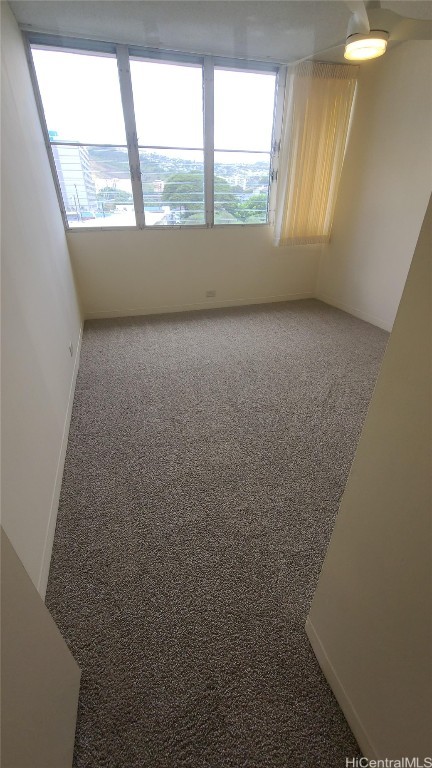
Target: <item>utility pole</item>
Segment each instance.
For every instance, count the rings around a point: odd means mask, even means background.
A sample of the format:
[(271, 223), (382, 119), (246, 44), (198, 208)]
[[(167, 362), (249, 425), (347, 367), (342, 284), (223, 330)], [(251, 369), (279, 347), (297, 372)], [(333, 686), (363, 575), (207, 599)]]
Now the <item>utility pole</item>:
[(78, 204), (78, 208), (80, 219), (81, 220), (82, 220), (81, 207), (79, 199), (78, 191), (75, 183), (74, 186), (76, 194), (76, 199)]

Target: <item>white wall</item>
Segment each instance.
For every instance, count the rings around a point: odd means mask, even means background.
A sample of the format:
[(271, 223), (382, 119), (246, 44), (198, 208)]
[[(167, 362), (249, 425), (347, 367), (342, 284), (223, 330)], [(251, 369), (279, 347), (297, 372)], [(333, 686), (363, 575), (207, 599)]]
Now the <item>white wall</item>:
[(318, 297), (383, 328), (391, 330), (432, 186), (432, 44), (427, 41), (411, 41), (394, 48), (382, 58), (361, 65), (353, 123), (342, 175), (331, 243), (322, 251), (317, 288)]
[[(205, 307), (224, 306), (311, 297), (314, 291), (319, 250), (311, 248), (298, 249), (276, 248), (272, 242), (272, 228), (268, 226), (233, 226), (212, 229), (139, 231), (87, 232), (68, 233), (68, 241), (85, 316), (90, 317), (153, 313)], [(206, 290), (216, 290), (216, 299), (206, 299)]]
[(421, 232), (386, 353), (356, 454), (307, 623), (307, 631), (319, 660), (365, 755), (370, 758), (424, 757), (432, 755), (432, 579), (431, 546), (432, 539), (431, 430), (431, 408), (432, 314), (431, 307), (432, 263), (432, 201)]
[[(2, 513), (3, 526), (34, 584), (44, 594), (48, 572), (60, 486), (81, 323), (80, 315), (65, 235), (34, 99), (21, 35), (8, 5), (1, 2), (2, 112)], [(75, 350), (72, 358), (67, 348), (71, 340)]]
[(71, 768), (72, 762), (80, 678), (80, 671), (58, 629), (4, 532), (1, 528), (1, 640), (2, 662), (1, 705), (2, 718), (1, 739), (1, 768)]

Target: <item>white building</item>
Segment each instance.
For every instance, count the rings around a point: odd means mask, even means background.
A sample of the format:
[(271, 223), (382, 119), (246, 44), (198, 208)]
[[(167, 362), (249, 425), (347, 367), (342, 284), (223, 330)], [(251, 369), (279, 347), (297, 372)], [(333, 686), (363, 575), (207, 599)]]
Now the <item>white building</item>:
[(59, 178), (62, 195), (66, 211), (97, 210), (97, 205), (96, 189), (90, 167), (89, 153), (85, 147), (62, 144), (53, 144), (52, 148)]

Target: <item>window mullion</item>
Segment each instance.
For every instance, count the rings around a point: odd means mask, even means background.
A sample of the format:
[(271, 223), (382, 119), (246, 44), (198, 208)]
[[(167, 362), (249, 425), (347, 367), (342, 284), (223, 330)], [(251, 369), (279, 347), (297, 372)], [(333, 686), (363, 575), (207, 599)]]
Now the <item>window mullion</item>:
[(203, 96), (204, 118), (204, 187), (205, 209), (205, 218), (207, 227), (212, 227), (214, 224), (214, 66), (212, 57), (205, 57), (203, 69)]
[(270, 181), (268, 211), (269, 213), (269, 223), (274, 225), (277, 191), (277, 186), (281, 145), (281, 138), (285, 96), (287, 73), (287, 66), (279, 68), (276, 84), (275, 103), (273, 124), (272, 147), (270, 169)]
[(138, 228), (142, 229), (145, 225), (144, 205), (138, 144), (134, 107), (132, 85), (130, 70), (128, 46), (124, 45), (117, 45), (116, 50), (121, 96), (125, 123), (127, 144), (131, 179), (134, 204), (136, 219)]

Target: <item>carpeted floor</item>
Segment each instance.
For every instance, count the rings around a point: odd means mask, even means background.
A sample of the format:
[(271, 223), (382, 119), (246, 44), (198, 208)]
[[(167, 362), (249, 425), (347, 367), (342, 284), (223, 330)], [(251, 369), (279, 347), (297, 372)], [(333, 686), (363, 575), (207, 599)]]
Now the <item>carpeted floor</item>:
[(346, 756), (359, 755), (358, 747), (308, 645), (304, 624), (388, 336), (377, 328), (313, 300), (179, 315), (87, 322), (85, 330), (46, 602), (83, 671), (74, 766), (84, 768), (343, 768)]

